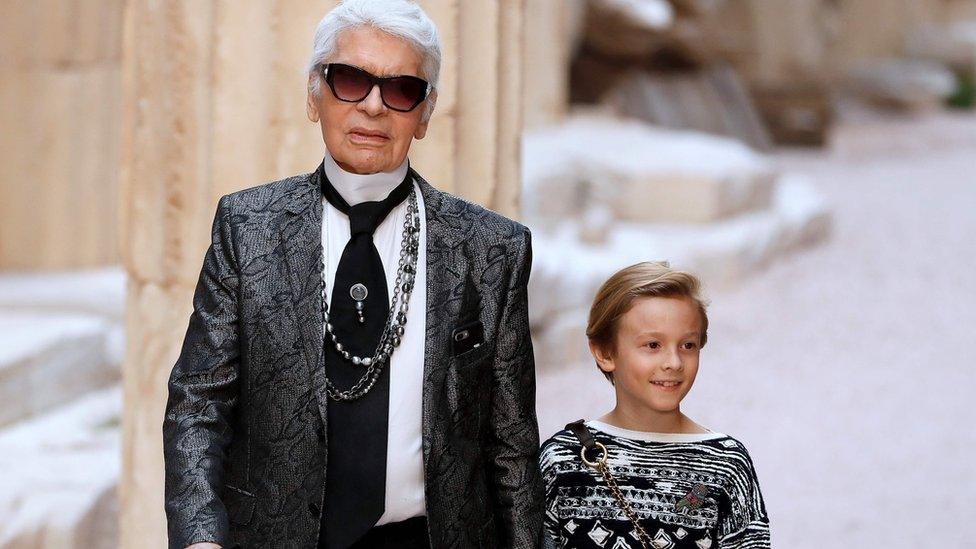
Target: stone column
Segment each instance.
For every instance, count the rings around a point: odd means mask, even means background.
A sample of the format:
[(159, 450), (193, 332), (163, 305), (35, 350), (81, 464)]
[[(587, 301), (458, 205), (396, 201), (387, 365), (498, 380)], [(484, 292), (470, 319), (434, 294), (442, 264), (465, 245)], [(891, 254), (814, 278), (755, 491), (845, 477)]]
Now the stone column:
[(586, 5), (582, 0), (529, 0), (525, 7), (523, 69), (523, 126), (525, 130), (531, 130), (557, 123), (564, 118), (569, 108), (569, 76), (572, 53), (580, 40)]
[(462, 2), (458, 0), (420, 0), (421, 4), (434, 21), (441, 34), (443, 57), (437, 106), (427, 137), (413, 145), (411, 157), (417, 169), (438, 187), (486, 206), (511, 217), (518, 217), (522, 82), (524, 0), (488, 0), (476, 2)]
[[(123, 73), (122, 194), (122, 256), (129, 278), (126, 313), (127, 341), (124, 375), (123, 465), (121, 495), (122, 547), (165, 547), (166, 532), (163, 505), (163, 473), (161, 430), (167, 380), (182, 340), (217, 201), (222, 194), (315, 168), (324, 149), (318, 127), (305, 120), (305, 62), (316, 23), (335, 2), (306, 0), (255, 0), (247, 3), (228, 0), (128, 0), (125, 18)], [(523, 0), (504, 0), (463, 3), (458, 0), (430, 0), (421, 2), (441, 30), (444, 49), (440, 96), (428, 136), (410, 152), (415, 165), (433, 184), (513, 216), (518, 211), (518, 138), (520, 127), (521, 22)]]
[(31, 270), (85, 268), (117, 263), (117, 199), (120, 111), (119, 107), (122, 0), (108, 0), (96, 3), (77, 0), (12, 0), (0, 2), (0, 190), (0, 269)]

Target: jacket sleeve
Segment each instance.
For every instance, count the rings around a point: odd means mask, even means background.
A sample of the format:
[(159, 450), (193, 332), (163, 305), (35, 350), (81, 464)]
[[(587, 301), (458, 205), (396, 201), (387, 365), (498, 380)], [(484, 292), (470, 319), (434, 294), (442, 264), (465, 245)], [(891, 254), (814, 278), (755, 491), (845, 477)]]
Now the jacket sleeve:
[(542, 540), (543, 487), (538, 466), (539, 440), (535, 403), (535, 365), (528, 318), (527, 285), (531, 267), (531, 235), (527, 228), (517, 237), (517, 246), (501, 315), (492, 377), (490, 412), (486, 450), (490, 484), (500, 547), (511, 547), (522, 549), (539, 547)]
[(205, 255), (193, 298), (193, 308), (180, 354), (170, 374), (163, 427), (163, 441), (165, 468), (165, 508), (168, 524), (169, 545), (170, 549), (181, 549), (193, 543), (207, 541), (227, 545), (228, 523), (225, 508), (219, 496), (223, 481), (226, 452), (232, 436), (231, 417), (236, 404), (239, 363), (238, 298), (239, 272), (232, 240), (226, 196), (220, 200), (212, 227), (212, 242)]

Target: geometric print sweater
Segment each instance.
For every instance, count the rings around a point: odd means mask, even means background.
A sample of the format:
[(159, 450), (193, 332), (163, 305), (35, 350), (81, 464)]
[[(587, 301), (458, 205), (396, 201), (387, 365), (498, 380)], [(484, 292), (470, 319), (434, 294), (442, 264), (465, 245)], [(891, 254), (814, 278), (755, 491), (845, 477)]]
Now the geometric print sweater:
[[(719, 433), (683, 434), (651, 433), (622, 429), (596, 420), (585, 423), (595, 440), (607, 446), (609, 470), (651, 541), (650, 547), (658, 549), (770, 549), (769, 521), (752, 461), (744, 445), (736, 439)], [(570, 430), (562, 430), (541, 445), (540, 463), (546, 494), (545, 530), (550, 543), (559, 548), (590, 549), (640, 549), (641, 545), (632, 525), (600, 473), (582, 462), (580, 455), (581, 443)]]

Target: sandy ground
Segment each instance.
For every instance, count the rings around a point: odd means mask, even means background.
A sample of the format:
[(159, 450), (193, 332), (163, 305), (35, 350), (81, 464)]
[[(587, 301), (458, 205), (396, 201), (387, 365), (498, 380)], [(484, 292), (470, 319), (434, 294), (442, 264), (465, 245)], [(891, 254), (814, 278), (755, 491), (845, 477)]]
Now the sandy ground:
[[(778, 261), (736, 288), (710, 294), (710, 332), (698, 380), (682, 409), (701, 423), (744, 440), (754, 458), (773, 525), (774, 547), (790, 549), (857, 548), (976, 548), (971, 526), (976, 517), (976, 459), (965, 454), (976, 452), (974, 397), (976, 393), (976, 266), (972, 257), (976, 249), (976, 117), (952, 124), (974, 138), (931, 145), (879, 148), (875, 142), (851, 153), (782, 153), (775, 156), (784, 167), (809, 173), (834, 210), (834, 231), (827, 243)], [(541, 369), (538, 389), (540, 428), (544, 439), (569, 420), (602, 414), (612, 403), (612, 393), (591, 364)], [(886, 128), (874, 129), (869, 138), (883, 143)], [(913, 137), (911, 122), (891, 127)]]

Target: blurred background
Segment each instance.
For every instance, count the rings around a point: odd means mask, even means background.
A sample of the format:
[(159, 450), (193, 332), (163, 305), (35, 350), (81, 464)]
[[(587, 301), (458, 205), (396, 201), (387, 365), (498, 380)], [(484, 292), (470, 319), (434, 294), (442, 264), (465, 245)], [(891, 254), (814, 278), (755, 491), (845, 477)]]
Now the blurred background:
[[(530, 285), (531, 320), (537, 360), (539, 423), (543, 440), (574, 418), (599, 416), (612, 406), (613, 392), (588, 357), (584, 333), (586, 312), (596, 287), (617, 268), (642, 260), (664, 260), (702, 275), (711, 302), (709, 343), (703, 351), (702, 370), (682, 410), (700, 423), (745, 441), (756, 464), (772, 523), (774, 546), (782, 548), (976, 548), (969, 526), (976, 514), (973, 419), (976, 294), (976, 84), (976, 0), (421, 0), (442, 33), (445, 54), (439, 102), (427, 137), (411, 150), (412, 163), (437, 186), (517, 218), (533, 229), (535, 258)], [(222, 194), (316, 168), (324, 151), (318, 128), (304, 118), (304, 64), (315, 25), (334, 0), (0, 0), (0, 548), (165, 547), (160, 434), (167, 378), (179, 351), (217, 200)]]

